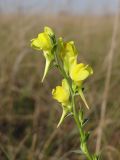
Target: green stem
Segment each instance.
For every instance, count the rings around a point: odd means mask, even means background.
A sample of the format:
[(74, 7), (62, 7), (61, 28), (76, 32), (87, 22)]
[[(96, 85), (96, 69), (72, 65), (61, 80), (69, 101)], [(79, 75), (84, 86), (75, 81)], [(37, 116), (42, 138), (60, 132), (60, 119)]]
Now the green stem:
[(54, 55), (56, 63), (60, 72), (62, 75), (67, 81), (69, 85), (70, 90), (71, 94), (73, 92), (69, 78), (66, 74), (63, 68), (61, 67), (58, 57), (56, 50), (55, 48), (54, 53)]
[(89, 159), (87, 160), (92, 160), (92, 157), (88, 150), (87, 144), (88, 143), (84, 142), (85, 133), (82, 126), (81, 125), (79, 121), (79, 119), (78, 115), (76, 111), (75, 102), (75, 97), (73, 93), (72, 94), (72, 101), (73, 111), (74, 119), (77, 125), (79, 131), (80, 137), (81, 144), (82, 143), (84, 143), (85, 153), (84, 151), (85, 156)]
[(80, 136), (80, 142), (83, 143), (84, 143), (85, 152), (83, 152), (84, 154), (88, 159), (88, 160), (92, 160), (92, 157), (88, 150), (87, 144), (88, 143), (84, 142), (85, 133), (82, 126), (81, 125), (79, 121), (79, 116), (76, 111), (75, 100), (75, 96), (74, 92), (72, 88), (72, 85), (69, 78), (66, 74), (64, 70), (61, 66), (59, 61), (58, 56), (56, 52), (56, 50), (54, 50), (54, 54), (55, 60), (59, 70), (64, 78), (68, 81), (69, 86), (71, 95), (71, 99), (73, 111), (73, 116), (78, 128)]

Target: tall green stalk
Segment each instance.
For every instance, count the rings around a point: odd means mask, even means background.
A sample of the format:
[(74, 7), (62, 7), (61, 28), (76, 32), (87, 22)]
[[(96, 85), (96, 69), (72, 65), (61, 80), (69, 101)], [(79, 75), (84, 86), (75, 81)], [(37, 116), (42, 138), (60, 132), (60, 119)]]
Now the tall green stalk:
[[(98, 160), (98, 156), (94, 155), (93, 155), (89, 152), (87, 143), (87, 139), (89, 135), (88, 135), (85, 133), (83, 125), (84, 125), (83, 122), (84, 122), (83, 111), (81, 110), (79, 111), (79, 115), (76, 111), (75, 96), (75, 94), (73, 90), (71, 85), (72, 85), (69, 80), (69, 76), (68, 78), (62, 66), (60, 65), (58, 57), (56, 53), (56, 51), (54, 51), (55, 59), (55, 61), (59, 70), (63, 77), (63, 78), (67, 79), (69, 85), (71, 96), (71, 100), (73, 117), (78, 129), (79, 133), (81, 146), (80, 147), (83, 154), (85, 155), (88, 160)], [(81, 117), (80, 115), (81, 113)]]
[(63, 110), (62, 115), (59, 122), (57, 127), (58, 127), (63, 123), (64, 119), (67, 115), (71, 114), (77, 126), (79, 133), (80, 145), (80, 149), (87, 159), (88, 160), (100, 160), (100, 158), (98, 155), (92, 154), (89, 151), (87, 142), (89, 137), (89, 132), (84, 131), (84, 126), (86, 122), (84, 118), (83, 110), (77, 108), (75, 101), (75, 96), (79, 95), (83, 101), (86, 107), (89, 109), (89, 107), (83, 93), (82, 88), (83, 83), (89, 76), (93, 74), (93, 72), (92, 68), (88, 65), (81, 63), (77, 63), (77, 58), (78, 54), (77, 50), (73, 41), (68, 42), (64, 42), (62, 38), (60, 37), (57, 41), (55, 35), (51, 28), (47, 27), (45, 27), (43, 32), (39, 34), (37, 38), (32, 39), (31, 44), (32, 47), (37, 50), (43, 50), (44, 56), (46, 60), (45, 70), (43, 75), (42, 82), (46, 76), (50, 68), (50, 66), (53, 66), (58, 68), (63, 78), (61, 86), (58, 86), (54, 89), (52, 91), (53, 98), (57, 100), (61, 105)]

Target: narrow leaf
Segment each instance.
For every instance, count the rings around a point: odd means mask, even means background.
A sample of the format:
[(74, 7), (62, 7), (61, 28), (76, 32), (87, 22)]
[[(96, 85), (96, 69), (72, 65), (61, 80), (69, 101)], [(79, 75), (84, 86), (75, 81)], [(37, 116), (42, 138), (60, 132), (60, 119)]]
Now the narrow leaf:
[(80, 96), (82, 99), (87, 108), (89, 109), (89, 107), (83, 93), (81, 89), (79, 91)]
[(82, 125), (85, 126), (89, 120), (90, 119), (85, 118)]
[(83, 152), (79, 149), (77, 150), (76, 150), (69, 151), (76, 154), (83, 154)]

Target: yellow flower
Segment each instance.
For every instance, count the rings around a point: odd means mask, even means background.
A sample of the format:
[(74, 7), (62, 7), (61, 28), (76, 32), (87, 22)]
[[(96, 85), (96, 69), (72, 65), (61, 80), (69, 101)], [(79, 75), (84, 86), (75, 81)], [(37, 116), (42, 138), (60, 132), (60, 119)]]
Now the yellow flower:
[(46, 60), (46, 62), (43, 76), (42, 81), (42, 83), (49, 69), (51, 64), (54, 59), (54, 54), (53, 56), (52, 50), (54, 46), (55, 42), (56, 42), (54, 33), (51, 28), (47, 27), (44, 27), (44, 32), (43, 32), (39, 34), (38, 33), (38, 37), (31, 40), (31, 45), (34, 49), (39, 50), (43, 50), (44, 56)]
[(52, 49), (52, 45), (51, 40), (48, 34), (44, 33), (40, 33), (39, 35), (38, 33), (38, 37), (34, 39), (32, 39), (31, 46), (35, 49), (39, 50), (43, 50), (47, 51)]
[(78, 54), (76, 49), (75, 46), (74, 42), (72, 41), (65, 43), (63, 41), (61, 37), (59, 39), (59, 43), (61, 47), (60, 50), (60, 58), (62, 59), (64, 67), (65, 73), (66, 71), (67, 75), (72, 66), (77, 60), (77, 54)]
[(77, 83), (75, 84), (79, 84), (77, 85), (81, 84), (81, 82), (88, 78), (92, 73), (93, 75), (93, 71), (91, 67), (82, 63), (78, 64), (73, 65), (70, 71), (70, 76), (73, 81)]
[(52, 31), (53, 30), (48, 27), (45, 27), (44, 30), (44, 32), (39, 34), (38, 33), (38, 37), (31, 40), (31, 45), (34, 49), (46, 51), (50, 51), (53, 47), (52, 36), (54, 36), (54, 32)]
[(63, 79), (62, 82), (62, 86), (58, 86), (54, 89), (52, 91), (53, 98), (57, 100), (58, 102), (62, 103), (62, 107), (63, 109), (61, 117), (57, 126), (58, 128), (60, 125), (63, 121), (65, 117), (68, 113), (69, 112), (71, 112), (71, 106), (69, 100), (70, 95), (69, 88), (68, 84), (66, 79)]
[(57, 100), (58, 102), (62, 103), (63, 106), (66, 106), (69, 102), (69, 98), (70, 94), (69, 91), (69, 87), (65, 78), (64, 80), (63, 78), (62, 82), (62, 86), (57, 86), (55, 90), (54, 88), (52, 91), (53, 98)]
[(74, 64), (71, 69), (70, 72), (70, 76), (73, 81), (73, 86), (76, 85), (74, 86), (78, 86), (78, 92), (86, 107), (89, 109), (89, 107), (83, 93), (82, 88), (82, 82), (86, 79), (92, 74), (93, 74), (93, 71), (91, 67), (82, 63), (78, 64)]

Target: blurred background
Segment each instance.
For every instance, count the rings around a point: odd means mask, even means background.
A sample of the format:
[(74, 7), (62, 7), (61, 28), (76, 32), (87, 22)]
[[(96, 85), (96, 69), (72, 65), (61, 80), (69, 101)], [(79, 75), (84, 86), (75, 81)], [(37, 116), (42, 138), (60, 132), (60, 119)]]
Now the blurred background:
[(79, 61), (80, 61), (90, 64), (94, 70), (94, 75), (87, 80), (84, 92), (90, 106), (90, 110), (85, 110), (85, 116), (89, 118), (89, 122), (85, 129), (91, 131), (89, 146), (91, 152), (99, 152), (100, 149), (103, 159), (104, 160), (116, 160), (120, 159), (120, 75), (120, 29), (119, 18), (120, 4), (119, 0), (66, 0), (0, 0), (0, 160), (82, 160), (86, 160), (81, 155), (72, 153), (72, 150), (79, 150), (79, 143), (78, 132), (74, 123), (71, 118), (67, 118), (59, 129), (56, 129), (61, 113), (61, 108), (57, 102), (52, 99), (51, 90), (60, 83), (62, 77), (58, 73), (56, 69), (51, 70), (42, 85), (41, 82), (45, 61), (41, 53), (32, 49), (30, 46), (30, 40), (38, 35), (38, 33), (42, 32), (44, 26), (49, 26), (53, 28), (57, 37), (62, 36), (65, 41), (74, 40), (79, 53)]

